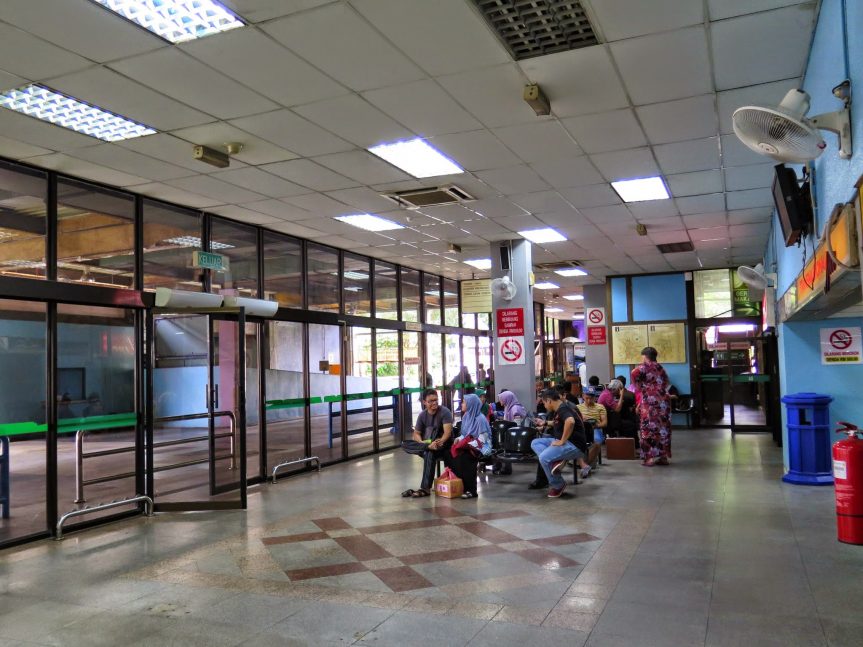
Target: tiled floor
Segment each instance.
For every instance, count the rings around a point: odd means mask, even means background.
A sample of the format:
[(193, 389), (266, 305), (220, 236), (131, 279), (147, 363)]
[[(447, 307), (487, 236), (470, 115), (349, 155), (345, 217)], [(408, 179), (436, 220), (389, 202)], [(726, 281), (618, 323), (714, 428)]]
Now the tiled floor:
[(863, 548), (836, 543), (832, 488), (804, 488), (781, 484), (781, 453), (765, 435), (731, 438), (727, 431), (676, 432), (673, 467), (642, 468), (637, 461), (607, 461), (597, 474), (556, 501), (526, 489), (533, 470), (518, 466), (511, 477), (483, 476), (479, 500), (401, 499), (398, 492), (418, 485), (419, 460), (399, 452), (334, 467), (257, 489), (246, 512), (171, 514), (119, 523), (0, 554), (0, 645), (436, 645), (527, 645), (531, 644), (651, 646), (656, 645), (863, 645), (863, 622), (859, 610), (863, 592)]

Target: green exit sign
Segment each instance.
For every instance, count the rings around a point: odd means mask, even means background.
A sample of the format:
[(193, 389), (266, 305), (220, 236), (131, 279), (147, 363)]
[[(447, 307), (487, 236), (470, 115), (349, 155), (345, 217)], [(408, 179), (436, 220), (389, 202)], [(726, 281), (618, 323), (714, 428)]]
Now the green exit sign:
[(199, 251), (193, 251), (193, 268), (206, 269), (222, 272), (227, 271), (229, 263), (228, 258), (221, 254)]

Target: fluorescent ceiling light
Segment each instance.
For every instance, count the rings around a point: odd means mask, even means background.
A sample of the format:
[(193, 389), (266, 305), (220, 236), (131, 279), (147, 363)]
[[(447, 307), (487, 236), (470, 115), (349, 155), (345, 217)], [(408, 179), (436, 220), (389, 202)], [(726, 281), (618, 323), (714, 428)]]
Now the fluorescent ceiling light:
[(147, 126), (81, 101), (37, 84), (32, 84), (24, 87), (8, 91), (0, 95), (0, 106), (107, 142), (121, 141), (146, 135), (155, 134), (157, 131)]
[(490, 258), (479, 259), (465, 260), (464, 263), (469, 265), (477, 269), (482, 270), (487, 270), (491, 269), (492, 263)]
[(754, 324), (727, 324), (717, 326), (717, 330), (721, 333), (730, 333), (749, 332), (754, 331), (758, 326)]
[(533, 287), (536, 289), (540, 289), (544, 290), (549, 289), (556, 289), (560, 287), (556, 284), (547, 281), (545, 282), (536, 283)]
[(572, 316), (574, 320), (584, 320), (585, 316), (584, 314), (576, 314)]
[(641, 178), (625, 180), (620, 180), (611, 182), (612, 186), (624, 202), (633, 202), (666, 199), (670, 198), (669, 194), (664, 182), (661, 177), (655, 176), (656, 177)]
[(395, 230), (404, 228), (401, 224), (375, 216), (367, 214), (355, 214), (335, 217), (335, 219), (350, 225), (363, 229), (367, 231), (376, 232)]
[(537, 244), (566, 241), (565, 237), (555, 230), (550, 228), (543, 228), (541, 229), (519, 231), (518, 234), (530, 241)]
[(578, 268), (567, 268), (553, 271), (557, 274), (561, 276), (568, 277), (585, 276), (588, 274), (585, 270)]
[(245, 24), (236, 16), (215, 0), (93, 0), (111, 11), (173, 43), (178, 43), (241, 27)]
[[(202, 249), (201, 238), (190, 236), (180, 236), (167, 239), (164, 240), (164, 242), (185, 247)], [(234, 248), (236, 246), (215, 241), (211, 241), (210, 246), (210, 250)]]
[(350, 286), (343, 288), (347, 291), (356, 292), (362, 291), (362, 288), (358, 286)]
[(564, 312), (564, 308), (554, 307), (548, 307), (544, 308), (544, 313), (557, 313)]
[(462, 173), (465, 172), (457, 164), (442, 154), (422, 139), (417, 138), (410, 140), (378, 145), (367, 149), (372, 153), (417, 178), (421, 178)]
[(567, 295), (563, 296), (563, 299), (567, 300), (572, 301), (584, 300), (584, 295), (578, 294), (574, 295)]
[(361, 272), (349, 271), (349, 270), (344, 272), (343, 276), (348, 279), (355, 280), (359, 280), (364, 281), (369, 279), (369, 275)]

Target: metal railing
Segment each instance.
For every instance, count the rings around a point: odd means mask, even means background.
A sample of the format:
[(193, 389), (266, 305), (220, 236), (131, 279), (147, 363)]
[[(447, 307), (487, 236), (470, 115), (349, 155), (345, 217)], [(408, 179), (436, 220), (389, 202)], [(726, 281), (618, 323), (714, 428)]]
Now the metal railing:
[[(76, 449), (76, 498), (74, 502), (78, 504), (87, 502), (84, 496), (84, 486), (136, 477), (136, 471), (128, 472), (89, 479), (84, 479), (84, 459), (132, 452), (136, 451), (136, 446), (124, 447), (84, 453), (84, 438), (87, 430), (78, 430), (75, 437)], [(230, 432), (214, 434), (214, 438), (230, 438), (229, 455), (217, 457), (213, 460), (222, 460), (230, 457), (231, 462), (230, 469), (236, 469), (235, 439), (236, 435), (236, 417), (232, 411), (219, 411), (213, 413), (213, 417), (228, 417)], [(153, 449), (209, 440), (209, 435), (190, 437), (153, 443)], [(151, 468), (154, 473), (210, 462), (210, 457)], [(210, 418), (208, 413), (162, 417), (154, 419), (154, 423), (172, 422)]]
[(139, 503), (143, 502), (145, 506), (145, 516), (153, 516), (153, 500), (148, 496), (140, 495), (124, 499), (116, 500), (111, 502), (87, 507), (81, 509), (73, 510), (61, 516), (56, 525), (55, 540), (62, 540), (63, 536), (63, 526), (67, 520), (73, 517), (87, 514), (133, 503)]
[(292, 459), (276, 465), (273, 469), (271, 478), (274, 485), (277, 479), (277, 472), (281, 469), (291, 465), (305, 463), (316, 462), (317, 466), (317, 471), (321, 472), (321, 463), (318, 456), (311, 456), (302, 458)]

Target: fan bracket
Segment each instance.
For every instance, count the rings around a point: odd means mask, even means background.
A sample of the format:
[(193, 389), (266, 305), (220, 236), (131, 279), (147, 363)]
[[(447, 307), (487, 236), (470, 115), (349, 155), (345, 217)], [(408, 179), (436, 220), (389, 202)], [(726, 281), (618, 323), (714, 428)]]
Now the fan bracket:
[(851, 120), (849, 106), (840, 110), (832, 112), (819, 114), (810, 118), (809, 121), (819, 129), (829, 131), (835, 133), (839, 136), (839, 154), (842, 159), (850, 159), (852, 155)]

